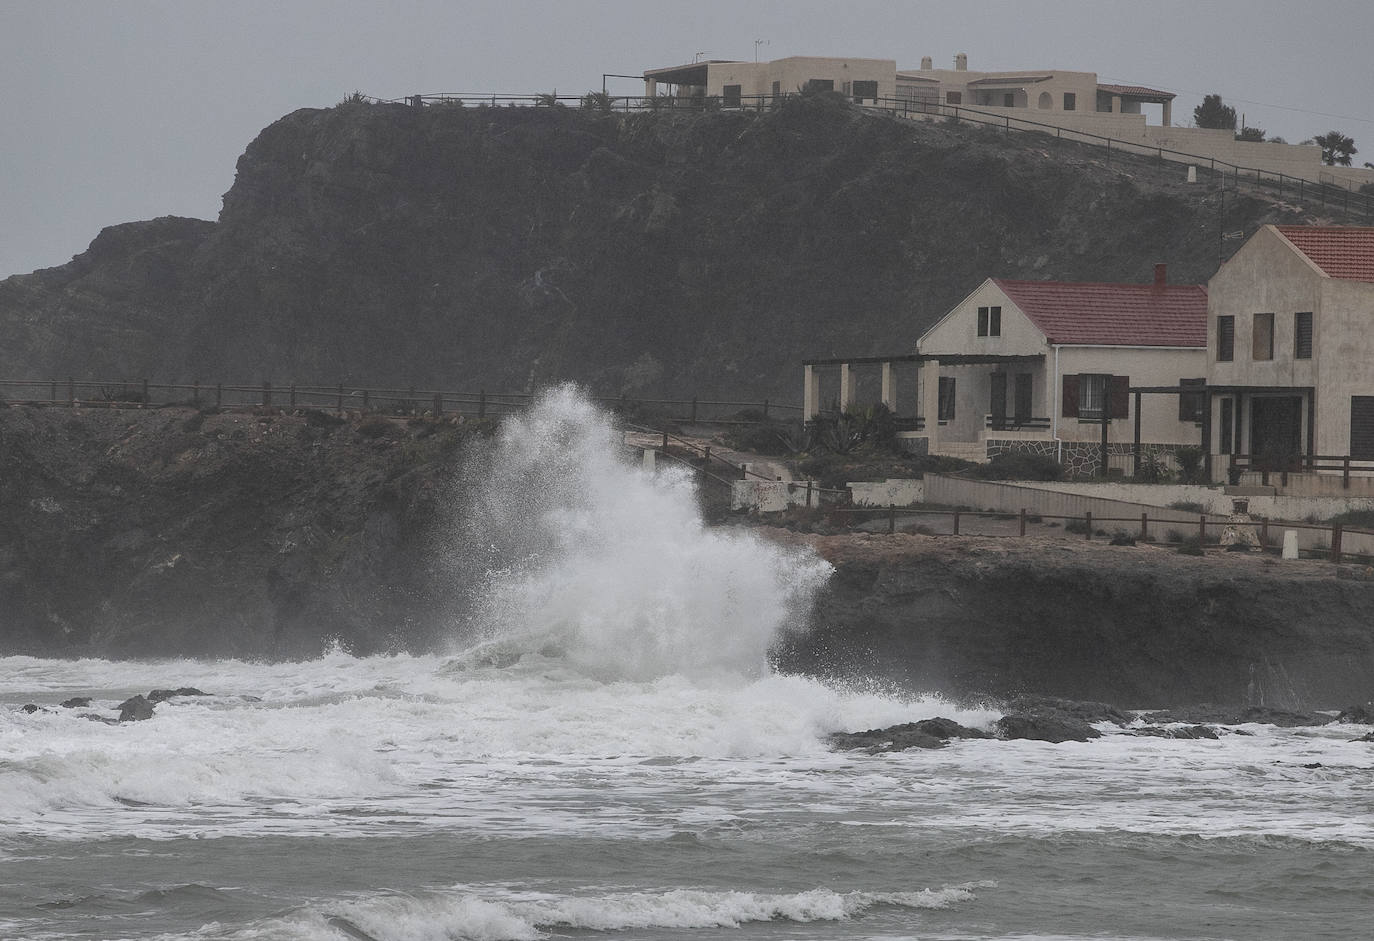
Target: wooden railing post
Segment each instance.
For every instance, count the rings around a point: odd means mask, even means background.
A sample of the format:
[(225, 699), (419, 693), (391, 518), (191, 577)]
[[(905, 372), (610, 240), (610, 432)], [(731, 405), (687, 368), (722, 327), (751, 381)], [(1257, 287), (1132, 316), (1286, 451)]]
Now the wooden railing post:
[(1335, 563), (1339, 564), (1342, 560), (1342, 547), (1343, 525), (1338, 522), (1333, 524), (1332, 528), (1331, 547), (1331, 560)]
[(696, 396), (694, 396), (691, 401), (691, 422), (696, 424), (698, 416), (698, 401)]
[(1261, 521), (1260, 537), (1261, 547), (1262, 549), (1267, 548), (1269, 543), (1268, 526), (1268, 520), (1266, 519)]
[(433, 396), (433, 414), (435, 418), (442, 418), (443, 414), (443, 400), (442, 393), (436, 392)]
[(364, 412), (368, 411), (370, 408), (370, 390), (364, 389), (362, 392), (362, 408)]
[(54, 404), (56, 404), (58, 400), (58, 384), (56, 380), (51, 380), (51, 388), (50, 401)]
[(150, 401), (149, 398), (149, 382), (146, 377), (141, 380), (141, 400), (143, 407), (147, 407)]
[(1141, 517), (1141, 522), (1140, 539), (1143, 541), (1148, 540), (1148, 516), (1147, 512), (1142, 512)]
[(478, 415), (479, 419), (485, 418), (486, 406), (486, 394), (484, 390), (479, 391), (479, 404)]
[(69, 377), (68, 382), (68, 407), (75, 407), (75, 386), (73, 377)]
[(222, 384), (216, 384), (216, 408), (220, 408), (222, 405)]
[(1024, 507), (1020, 509), (1019, 516), (1019, 534), (1022, 538), (1026, 535), (1027, 513)]
[(261, 405), (266, 408), (272, 404), (272, 384), (268, 381), (264, 381), (262, 387), (262, 394)]
[(812, 504), (812, 498), (813, 482), (808, 479), (806, 490), (806, 506), (809, 508)]
[(1201, 514), (1199, 518), (1199, 541), (1200, 545), (1205, 545), (1206, 539), (1206, 529), (1207, 519), (1205, 514)]
[(709, 469), (709, 464), (711, 457), (711, 450), (709, 445), (704, 448), (704, 455), (703, 466)]
[(767, 422), (769, 415), (769, 400), (765, 399), (762, 404), (762, 409), (763, 419)]
[(336, 391), (336, 413), (341, 413), (343, 409), (343, 385), (339, 384)]
[(193, 398), (192, 400), (195, 407), (199, 408), (200, 404), (200, 385), (198, 379), (193, 381)]
[(888, 534), (895, 534), (895, 522), (896, 518), (895, 509), (895, 505), (890, 503), (888, 510)]
[(296, 386), (293, 382), (290, 387), (289, 392), (289, 407), (293, 410), (295, 409), (297, 402)]
[(1092, 514), (1090, 510), (1085, 512), (1085, 539), (1091, 540), (1093, 527)]
[(960, 511), (956, 508), (953, 512), (952, 531), (952, 535), (960, 535)]
[(1351, 459), (1349, 455), (1343, 456), (1342, 469), (1343, 488), (1348, 489), (1350, 485), (1350, 465)]

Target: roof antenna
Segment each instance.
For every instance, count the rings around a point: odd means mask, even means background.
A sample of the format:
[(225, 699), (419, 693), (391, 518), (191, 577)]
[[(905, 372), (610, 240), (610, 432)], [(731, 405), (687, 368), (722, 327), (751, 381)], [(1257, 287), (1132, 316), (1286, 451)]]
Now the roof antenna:
[(758, 53), (759, 53), (759, 45), (770, 45), (769, 40), (763, 39), (756, 39), (754, 42), (754, 47), (755, 63), (758, 63), (759, 59)]

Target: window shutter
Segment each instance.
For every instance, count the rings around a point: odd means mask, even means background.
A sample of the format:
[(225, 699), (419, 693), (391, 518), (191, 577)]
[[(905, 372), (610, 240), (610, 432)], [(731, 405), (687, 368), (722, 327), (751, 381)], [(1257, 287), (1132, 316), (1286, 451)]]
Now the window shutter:
[(1062, 398), (1062, 417), (1077, 417), (1079, 408), (1079, 377), (1075, 375), (1063, 375)]
[(1109, 394), (1109, 417), (1113, 419), (1129, 417), (1129, 376), (1111, 376)]

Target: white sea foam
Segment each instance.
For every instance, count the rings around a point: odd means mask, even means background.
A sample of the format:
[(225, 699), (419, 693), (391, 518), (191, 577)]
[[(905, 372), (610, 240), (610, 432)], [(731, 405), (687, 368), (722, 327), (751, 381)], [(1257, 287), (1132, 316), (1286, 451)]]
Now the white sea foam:
[(542, 893), (495, 893), (463, 888), (421, 895), (384, 895), (312, 907), (225, 935), (214, 929), (197, 937), (231, 938), (235, 941), (273, 941), (306, 938), (322, 941), (348, 941), (364, 936), (380, 941), (533, 941), (555, 930), (590, 930), (607, 932), (652, 929), (733, 928), (756, 922), (785, 921), (799, 923), (848, 920), (883, 905), (916, 910), (942, 909), (974, 899), (975, 890), (994, 886), (987, 882), (929, 889), (881, 893), (857, 891), (842, 893), (823, 888), (792, 894), (687, 889), (558, 897)]
[(640, 680), (678, 674), (709, 677), (764, 674), (768, 648), (779, 630), (804, 627), (812, 596), (829, 575), (832, 567), (809, 551), (786, 549), (747, 532), (706, 528), (700, 518), (693, 483), (685, 470), (669, 468), (649, 473), (629, 462), (612, 423), (571, 386), (549, 392), (529, 413), (506, 421), (494, 450), (471, 475), (476, 492), (461, 530), (464, 551), (482, 554), (484, 580), (476, 637), (497, 655), (554, 649), (572, 665), (599, 678)]

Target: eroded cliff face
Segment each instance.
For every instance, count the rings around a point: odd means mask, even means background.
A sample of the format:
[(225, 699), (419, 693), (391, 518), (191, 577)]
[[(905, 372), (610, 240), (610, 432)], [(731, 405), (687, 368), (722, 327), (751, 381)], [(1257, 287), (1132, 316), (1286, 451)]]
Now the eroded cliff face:
[(378, 418), (344, 421), (317, 412), (292, 415), (275, 412), (206, 414), (187, 408), (135, 411), (15, 408), (0, 408), (0, 651), (65, 655), (298, 657), (313, 655), (335, 642), (361, 653), (433, 645), (453, 628), (464, 587), (453, 571), (437, 571), (434, 541), (461, 495), (456, 469), (472, 431), (460, 425)]
[(778, 650), (782, 667), (848, 678), (883, 677), (903, 688), (966, 697), (1005, 698), (1025, 693), (1108, 701), (1130, 708), (1157, 708), (1209, 702), (1289, 708), (1335, 708), (1369, 699), (1374, 690), (1374, 574), (1365, 568), (1312, 561), (1281, 563), (1270, 557), (1217, 553), (1198, 558), (1149, 547), (1116, 547), (1072, 541), (900, 535), (807, 537), (837, 570), (818, 605), (812, 630), (789, 637)]
[[(798, 358), (908, 350), (925, 328), (986, 277), (1145, 281), (1161, 260), (1175, 282), (1202, 282), (1217, 264), (1218, 193), (1183, 181), (1183, 169), (1029, 136), (868, 116), (824, 95), (760, 115), (739, 113), (606, 115), (564, 108), (471, 108), (352, 104), (292, 113), (265, 129), (244, 153), (218, 223), (166, 218), (108, 229), (72, 264), (0, 282), (0, 373), (7, 376), (389, 385), (521, 391), (569, 377), (610, 395), (702, 394), (795, 399)], [(1226, 230), (1309, 218), (1295, 208), (1234, 192), (1226, 198)]]

